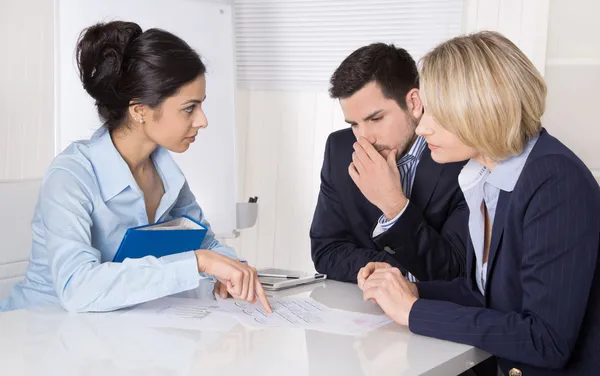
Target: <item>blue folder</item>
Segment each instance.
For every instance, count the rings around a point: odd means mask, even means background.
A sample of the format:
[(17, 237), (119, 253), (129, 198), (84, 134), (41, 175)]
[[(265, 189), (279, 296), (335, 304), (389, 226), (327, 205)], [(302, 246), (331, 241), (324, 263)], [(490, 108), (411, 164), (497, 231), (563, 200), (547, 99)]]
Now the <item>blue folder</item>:
[(169, 255), (199, 249), (208, 229), (198, 222), (187, 216), (183, 216), (167, 221), (160, 222), (148, 225), (131, 228), (127, 230), (117, 251), (112, 262), (121, 262), (128, 258), (134, 259), (149, 256), (153, 256), (158, 258)]

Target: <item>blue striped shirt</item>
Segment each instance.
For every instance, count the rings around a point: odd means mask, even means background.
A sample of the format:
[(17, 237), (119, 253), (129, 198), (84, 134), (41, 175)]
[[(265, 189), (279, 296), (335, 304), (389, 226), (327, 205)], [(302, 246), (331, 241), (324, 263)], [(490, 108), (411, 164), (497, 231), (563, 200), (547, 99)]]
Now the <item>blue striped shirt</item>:
[[(418, 164), (427, 145), (424, 137), (419, 136), (407, 153), (398, 160), (397, 164), (400, 174), (401, 183), (403, 191), (408, 200), (410, 198)], [(373, 238), (380, 235), (392, 227), (404, 212), (404, 210), (394, 218), (388, 221), (384, 215), (379, 218), (378, 223), (373, 233)], [(411, 281), (415, 282), (416, 280), (413, 275), (407, 272), (407, 278)], [(408, 206), (408, 201), (406, 206)]]

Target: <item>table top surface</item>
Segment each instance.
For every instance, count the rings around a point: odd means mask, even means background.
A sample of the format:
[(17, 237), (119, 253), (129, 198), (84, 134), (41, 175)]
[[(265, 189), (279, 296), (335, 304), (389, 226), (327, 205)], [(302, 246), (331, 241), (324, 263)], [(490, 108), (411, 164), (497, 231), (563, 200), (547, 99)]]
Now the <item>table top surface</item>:
[[(408, 329), (392, 323), (360, 336), (349, 336), (302, 329), (278, 328), (256, 329), (239, 324), (227, 332), (152, 327), (142, 324), (118, 322), (114, 315), (101, 313), (85, 314), (71, 314), (57, 307), (40, 307), (31, 309), (0, 313), (0, 370), (8, 375), (208, 375), (347, 375), (456, 375), (487, 358), (487, 353), (472, 347), (412, 334)], [(382, 314), (378, 305), (363, 301), (361, 292), (356, 285), (331, 281), (323, 281), (318, 283), (272, 293), (276, 297), (292, 296), (302, 298), (312, 298), (328, 307), (363, 313)], [(211, 296), (211, 284), (203, 283), (198, 289), (177, 295), (191, 299), (205, 299)]]

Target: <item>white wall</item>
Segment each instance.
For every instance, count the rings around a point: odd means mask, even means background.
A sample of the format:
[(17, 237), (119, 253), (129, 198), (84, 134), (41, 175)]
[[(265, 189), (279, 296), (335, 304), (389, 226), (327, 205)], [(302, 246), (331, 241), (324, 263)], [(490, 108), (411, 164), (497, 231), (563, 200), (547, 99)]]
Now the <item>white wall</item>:
[(54, 45), (53, 14), (53, 1), (43, 0), (20, 1), (16, 0), (1, 0), (0, 5), (0, 38), (4, 52), (0, 61), (0, 112), (2, 116), (0, 123), (0, 179), (14, 179), (40, 177), (51, 161), (53, 156), (54, 135), (53, 122), (54, 73), (53, 52)]
[(548, 20), (548, 15), (550, 0), (466, 0), (463, 30), (468, 33), (480, 30), (492, 30), (500, 32), (516, 44), (529, 58), (543, 75), (544, 73), (546, 58), (546, 47)]
[(320, 183), (320, 171), (326, 138), (331, 132), (346, 126), (338, 103), (330, 98), (326, 92), (285, 92), (238, 90), (238, 123), (239, 167), (240, 197), (259, 196), (258, 223), (252, 228), (243, 230), (240, 238), (228, 242), (253, 264), (260, 266), (271, 266), (286, 267), (309, 271), (314, 270), (310, 256), (310, 240), (308, 234)]
[(550, 8), (548, 39), (548, 50), (546, 68), (546, 79), (548, 87), (547, 109), (544, 119), (544, 124), (549, 131), (578, 154), (592, 171), (600, 183), (600, 122), (597, 115), (600, 83), (600, 25), (597, 20), (600, 13), (600, 2), (596, 0), (552, 0)]

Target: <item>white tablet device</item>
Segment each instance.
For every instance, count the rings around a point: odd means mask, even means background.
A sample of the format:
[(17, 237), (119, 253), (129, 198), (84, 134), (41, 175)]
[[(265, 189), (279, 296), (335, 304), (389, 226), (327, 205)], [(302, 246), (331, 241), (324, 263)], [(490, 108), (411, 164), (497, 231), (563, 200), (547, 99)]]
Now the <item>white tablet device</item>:
[(318, 273), (308, 273), (276, 268), (266, 268), (264, 269), (259, 269), (258, 272), (259, 279), (262, 285), (265, 290), (275, 291), (316, 282), (326, 279), (326, 275)]

